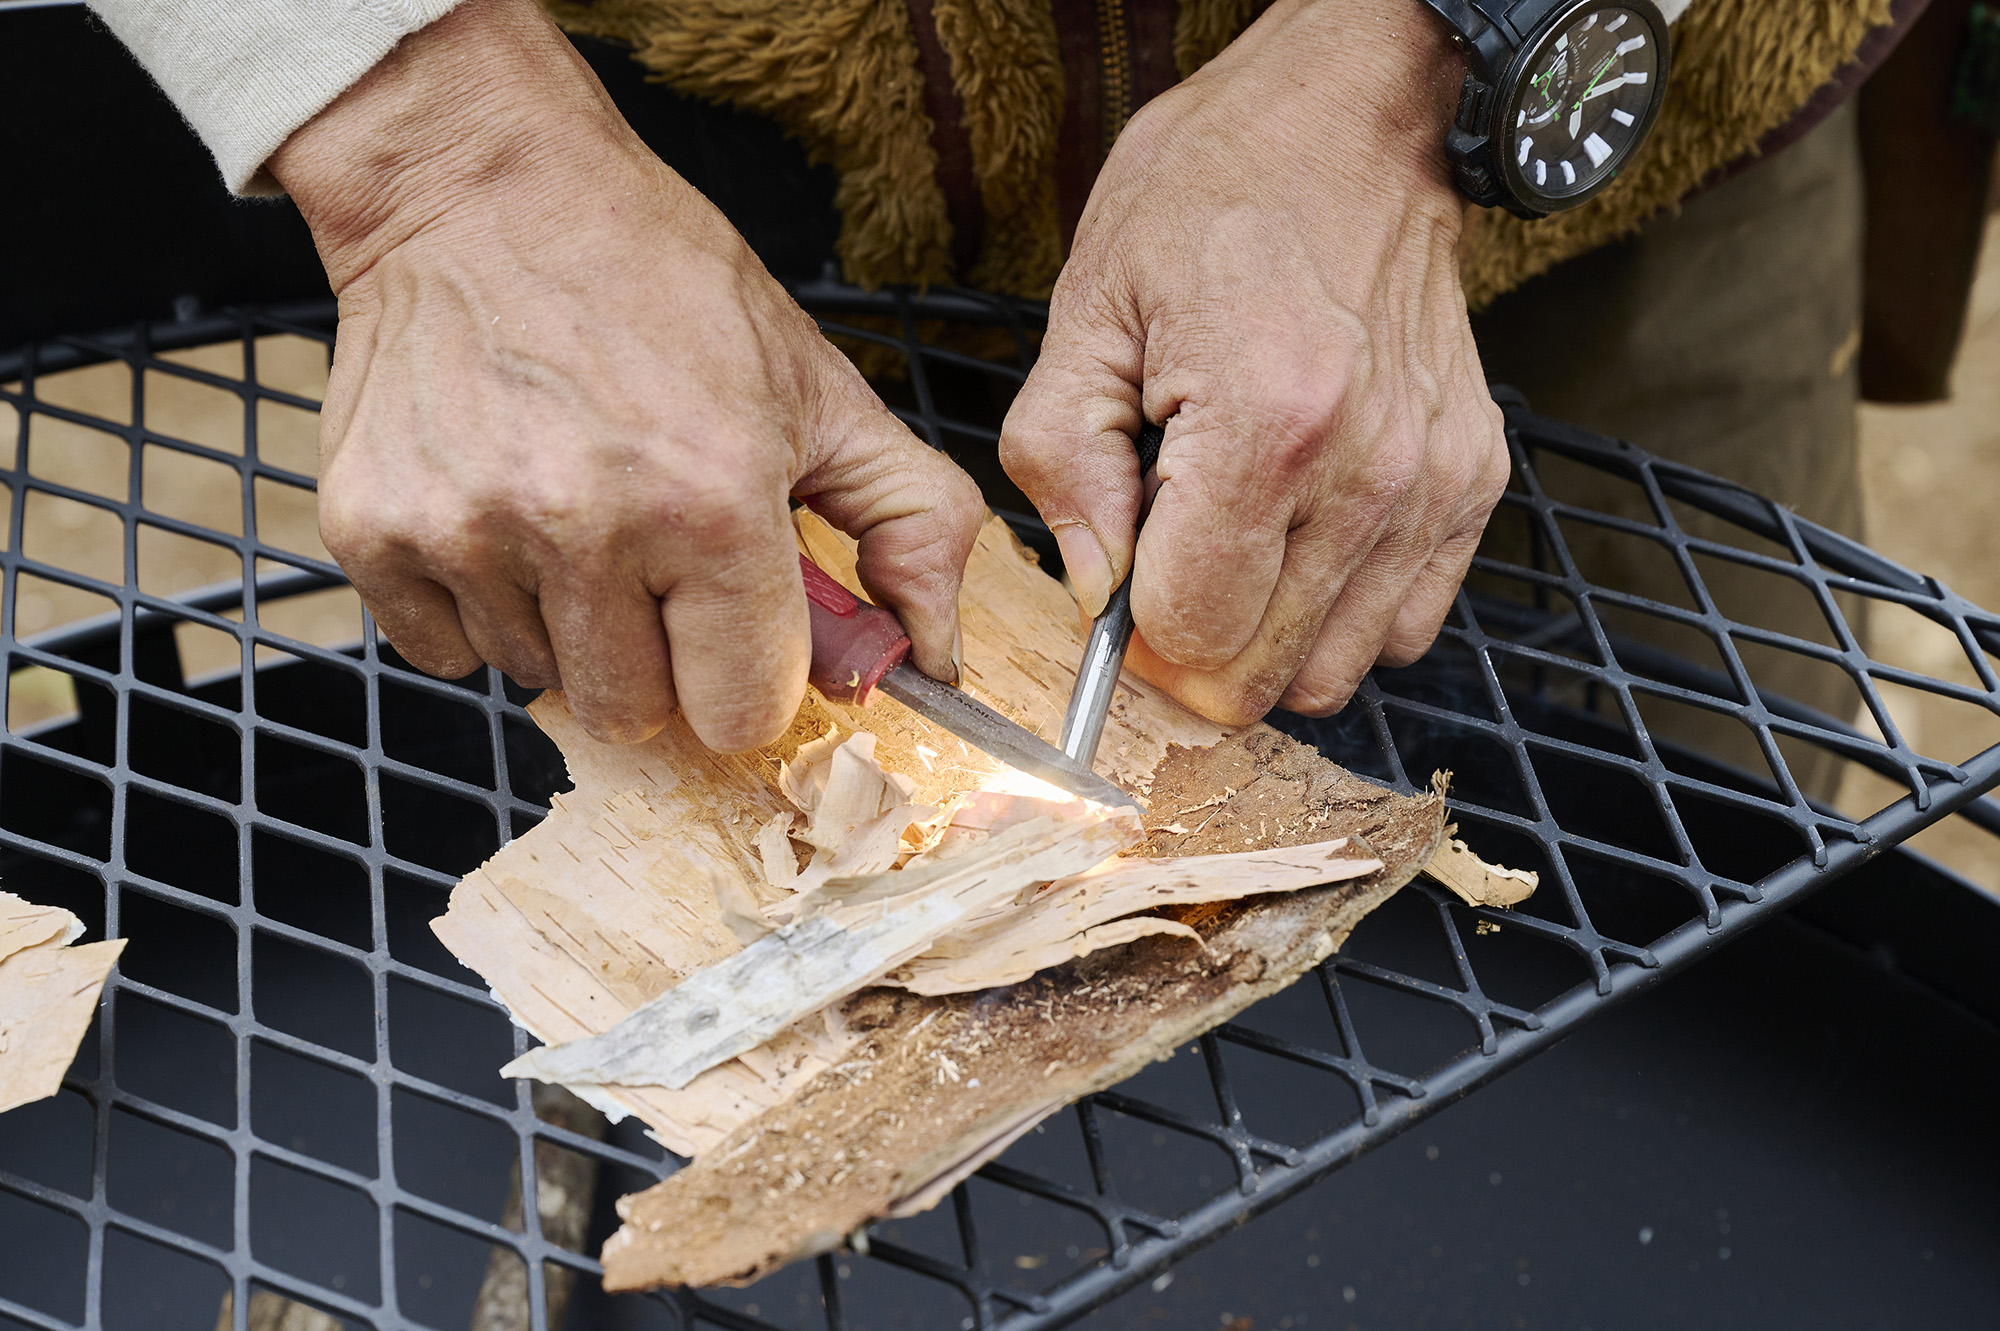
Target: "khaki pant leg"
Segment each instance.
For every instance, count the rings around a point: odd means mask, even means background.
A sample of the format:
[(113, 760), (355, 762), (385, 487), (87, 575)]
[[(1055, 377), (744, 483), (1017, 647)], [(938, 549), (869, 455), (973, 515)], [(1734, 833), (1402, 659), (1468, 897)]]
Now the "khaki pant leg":
[[(1743, 484), (1826, 526), (1860, 535), (1856, 418), (1862, 239), (1862, 180), (1853, 111), (1848, 107), (1789, 149), (1650, 224), (1636, 237), (1570, 262), (1502, 298), (1473, 322), (1488, 379), (1520, 388), (1535, 409)], [(1711, 560), (1701, 570), (1723, 614), (1827, 644), (1835, 639), (1808, 594), (1774, 576)], [(1685, 583), (1655, 547), (1581, 528), (1566, 532), (1586, 577), (1603, 585), (1692, 606)], [(1744, 659), (1758, 684), (1845, 720), (1853, 717), (1861, 696), (1839, 671), (1790, 653), (1750, 647)], [(1756, 772), (1763, 768), (1750, 732), (1729, 719), (1701, 719), (1685, 709), (1664, 709), (1655, 731)], [(1650, 521), (1654, 517), (1637, 489), (1576, 468), (1550, 487), (1564, 500)], [(1650, 617), (1626, 614), (1615, 625), (1714, 667), (1719, 659), (1700, 637)], [(1807, 793), (1828, 796), (1838, 776), (1831, 759), (1787, 743), (1788, 759)], [(1741, 532), (1681, 508), (1676, 515), (1697, 534), (1740, 543)], [(1494, 542), (1510, 544), (1505, 527), (1496, 525)]]

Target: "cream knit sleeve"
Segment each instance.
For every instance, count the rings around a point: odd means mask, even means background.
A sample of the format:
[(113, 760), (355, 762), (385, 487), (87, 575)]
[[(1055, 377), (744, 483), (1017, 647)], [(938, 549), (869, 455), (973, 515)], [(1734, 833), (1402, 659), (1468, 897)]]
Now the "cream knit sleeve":
[(126, 45), (159, 84), (212, 153), (230, 190), (238, 194), (282, 193), (263, 165), (284, 140), (390, 51), (401, 38), (447, 14), (460, 0), (88, 0), (89, 6)]

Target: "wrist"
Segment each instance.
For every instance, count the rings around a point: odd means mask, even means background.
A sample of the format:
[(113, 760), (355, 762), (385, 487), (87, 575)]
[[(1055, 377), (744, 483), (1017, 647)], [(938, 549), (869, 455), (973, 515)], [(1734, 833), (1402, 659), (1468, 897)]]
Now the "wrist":
[[(1354, 161), (1356, 147), (1364, 146), (1376, 172), (1393, 166), (1406, 179), (1432, 180), (1449, 189), (1442, 149), (1443, 136), (1452, 122), (1465, 72), (1465, 59), (1422, 0), (1278, 0), (1210, 66), (1227, 70), (1231, 62), (1258, 63), (1300, 90), (1323, 132), (1304, 141), (1327, 141), (1329, 150)], [(1340, 136), (1328, 135), (1324, 127), (1341, 126)], [(1359, 145), (1348, 136), (1357, 131), (1364, 136)]]
[(411, 35), (340, 97), (291, 135), (267, 163), (306, 219), (337, 293), (401, 243), (453, 217), (488, 210), (501, 217), (536, 197), (604, 183), (606, 162), (630, 163), (635, 140), (569, 44), (530, 0), (469, 0), (435, 23)]

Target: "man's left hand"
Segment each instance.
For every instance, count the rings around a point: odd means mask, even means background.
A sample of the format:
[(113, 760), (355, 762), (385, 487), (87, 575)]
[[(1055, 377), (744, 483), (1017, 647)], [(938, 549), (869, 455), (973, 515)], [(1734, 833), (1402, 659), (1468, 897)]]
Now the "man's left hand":
[[(1277, 704), (1312, 715), (1340, 709), (1371, 665), (1412, 662), (1434, 639), (1508, 474), (1504, 436), (1478, 364), (1456, 266), (1463, 208), (1446, 175), (1441, 145), (1463, 70), (1436, 21), (1414, 0), (1281, 0), (1215, 61), (1134, 116), (1101, 172), (1055, 292), (1044, 350), (1005, 424), (1004, 465), (1055, 531), (1084, 612), (1095, 615), (1129, 571), (1136, 631), (1128, 662), (1195, 710), (1228, 723), (1249, 722)], [(1166, 425), (1157, 496), (1135, 544), (1142, 483), (1131, 443), (1143, 414)]]

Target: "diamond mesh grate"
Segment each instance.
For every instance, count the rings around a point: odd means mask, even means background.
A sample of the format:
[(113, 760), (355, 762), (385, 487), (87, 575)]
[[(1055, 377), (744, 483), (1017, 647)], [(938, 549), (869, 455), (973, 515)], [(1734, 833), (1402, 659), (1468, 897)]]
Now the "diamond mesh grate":
[[(1516, 476), (1490, 542), (1438, 645), (1418, 667), (1375, 674), (1340, 718), (1283, 723), (1352, 769), (1407, 788), (1451, 767), (1460, 829), (1487, 856), (1543, 873), (1542, 890), (1512, 913), (1471, 908), (1420, 880), (1375, 914), (1317, 974), (1022, 1141), (927, 1216), (872, 1227), (867, 1250), (800, 1265), (747, 1289), (606, 1301), (590, 1285), (613, 1196), (670, 1173), (677, 1163), (626, 1124), (601, 1132), (494, 1075), (526, 1039), (426, 930), (459, 875), (536, 822), (563, 781), (559, 759), (520, 710), (524, 695), (491, 672), (448, 683), (415, 673), (379, 640), (312, 533), (313, 424), (331, 338), (329, 309), (254, 310), (36, 347), (0, 362), (0, 438), (13, 439), (4, 568), (7, 731), (0, 739), (0, 883), (83, 916), (91, 935), (133, 939), (62, 1095), (0, 1118), (1, 1323), (39, 1328), (197, 1327), (247, 1327), (258, 1290), (299, 1301), (350, 1327), (464, 1327), (483, 1284), (513, 1278), (541, 1329), (549, 1290), (576, 1283), (569, 1325), (835, 1328), (1056, 1326), (1105, 1301), (1921, 827), (1957, 812), (2000, 831), (1988, 790), (2000, 775), (2000, 618), (1756, 495), (1507, 405)], [(829, 331), (879, 361), (892, 405), (921, 434), (987, 473), (1000, 414), (1032, 358), (1041, 311), (960, 291), (867, 294), (824, 281), (798, 290)], [(1957, 754), (1918, 752), (1897, 722), (1911, 691), (1960, 705)], [(589, 1232), (544, 1231), (537, 1196), (584, 1166), (599, 1171)], [(1935, 677), (1876, 662), (1852, 625), (1869, 621), (1934, 639)], [(1615, 575), (1643, 555), (1665, 574), (1636, 584)], [(1808, 680), (1813, 707), (1777, 694), (1775, 678)], [(1024, 539), (1054, 553), (1032, 518), (1013, 514)]]

